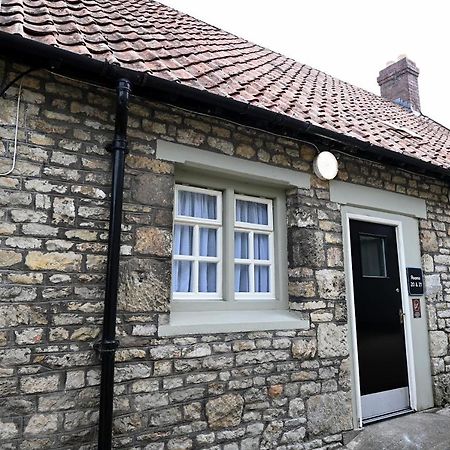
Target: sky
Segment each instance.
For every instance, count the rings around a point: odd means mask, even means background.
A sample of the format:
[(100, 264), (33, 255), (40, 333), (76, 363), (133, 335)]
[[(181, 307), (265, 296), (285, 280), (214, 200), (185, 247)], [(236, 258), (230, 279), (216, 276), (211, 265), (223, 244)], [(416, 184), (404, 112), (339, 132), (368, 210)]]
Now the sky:
[(390, 61), (396, 61), (400, 55), (405, 55), (415, 62), (420, 71), (419, 80), (419, 89), (422, 113), (450, 128), (450, 22), (450, 4), (444, 0), (376, 0), (270, 0), (159, 0), (163, 3), (242, 37), (374, 93), (379, 94), (379, 88), (376, 80), (380, 70)]

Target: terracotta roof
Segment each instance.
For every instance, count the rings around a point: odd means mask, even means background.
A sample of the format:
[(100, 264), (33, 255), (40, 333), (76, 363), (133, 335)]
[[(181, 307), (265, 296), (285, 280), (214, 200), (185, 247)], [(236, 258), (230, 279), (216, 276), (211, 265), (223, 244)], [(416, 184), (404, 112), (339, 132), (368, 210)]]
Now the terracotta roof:
[(193, 87), (290, 117), (412, 157), (446, 169), (450, 168), (450, 130), (428, 118), (411, 112), (378, 96), (272, 51), (252, 43), (157, 2), (149, 0), (2, 0), (0, 15), (0, 30), (91, 58)]

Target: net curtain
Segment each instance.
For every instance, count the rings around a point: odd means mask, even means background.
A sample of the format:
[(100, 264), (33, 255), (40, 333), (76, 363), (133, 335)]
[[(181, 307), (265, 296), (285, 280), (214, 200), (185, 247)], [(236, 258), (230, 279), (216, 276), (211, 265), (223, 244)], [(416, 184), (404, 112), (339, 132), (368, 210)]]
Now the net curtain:
[[(217, 197), (204, 194), (186, 191), (179, 191), (178, 196), (177, 213), (182, 216), (209, 219), (217, 219)], [(175, 260), (173, 270), (173, 288), (175, 292), (193, 292), (193, 261), (179, 261)], [(194, 255), (193, 240), (193, 226), (185, 225), (176, 225), (174, 232), (174, 255)], [(216, 263), (200, 262), (198, 266), (198, 292), (216, 292)], [(205, 228), (201, 227), (199, 231), (198, 254), (201, 256), (216, 256), (216, 229), (212, 228)]]

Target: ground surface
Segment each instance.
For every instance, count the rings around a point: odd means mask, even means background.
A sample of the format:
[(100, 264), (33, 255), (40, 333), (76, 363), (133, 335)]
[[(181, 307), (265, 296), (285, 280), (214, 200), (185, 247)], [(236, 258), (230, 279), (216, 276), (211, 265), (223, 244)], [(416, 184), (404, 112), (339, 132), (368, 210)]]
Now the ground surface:
[(438, 410), (434, 409), (423, 412), (411, 414), (366, 426), (346, 447), (349, 450), (408, 450), (412, 449), (421, 450), (450, 450), (450, 407)]

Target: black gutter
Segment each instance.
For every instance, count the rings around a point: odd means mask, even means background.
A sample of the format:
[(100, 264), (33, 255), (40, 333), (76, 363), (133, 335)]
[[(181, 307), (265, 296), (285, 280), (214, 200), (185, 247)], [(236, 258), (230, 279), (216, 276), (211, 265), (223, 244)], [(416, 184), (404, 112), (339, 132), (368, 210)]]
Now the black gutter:
[(112, 442), (112, 427), (115, 353), (119, 344), (116, 337), (117, 296), (118, 290), (121, 228), (122, 214), (125, 156), (128, 152), (127, 141), (128, 106), (131, 84), (127, 79), (119, 79), (117, 86), (117, 92), (115, 126), (115, 132), (112, 144), (106, 148), (112, 153), (112, 177), (108, 247), (105, 296), (102, 339), (96, 347), (101, 357), (101, 374), (98, 443), (98, 450), (110, 450)]
[(324, 138), (347, 146), (354, 147), (353, 151), (340, 150), (345, 153), (352, 154), (357, 150), (360, 157), (377, 161), (383, 161), (421, 174), (425, 174), (450, 181), (450, 170), (410, 156), (398, 153), (353, 137), (277, 113), (203, 90), (128, 69), (94, 59), (7, 33), (0, 32), (0, 53), (8, 56), (17, 61), (19, 57), (24, 64), (44, 67), (45, 62), (49, 70), (85, 81), (95, 82), (107, 87), (112, 87), (115, 79), (127, 77), (133, 84), (134, 94), (152, 100), (175, 104), (197, 112), (212, 114), (226, 120), (232, 120), (241, 124), (260, 128), (268, 132), (272, 132), (296, 139), (305, 139)]

